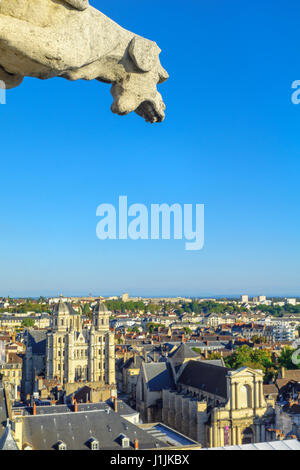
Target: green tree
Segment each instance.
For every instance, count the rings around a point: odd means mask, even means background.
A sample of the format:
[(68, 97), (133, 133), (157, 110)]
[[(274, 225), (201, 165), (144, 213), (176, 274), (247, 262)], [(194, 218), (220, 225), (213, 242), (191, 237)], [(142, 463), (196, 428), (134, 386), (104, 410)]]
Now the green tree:
[(260, 369), (264, 372), (266, 381), (268, 376), (269, 377), (271, 369), (274, 368), (274, 364), (272, 361), (272, 357), (271, 353), (267, 350), (262, 350), (254, 349), (246, 345), (240, 347), (230, 356), (224, 359), (226, 365), (231, 368), (236, 369), (243, 367), (247, 367), (255, 369)]
[(23, 320), (21, 324), (23, 328), (30, 328), (34, 327), (35, 323), (34, 319), (28, 318), (27, 318)]
[(252, 338), (252, 342), (255, 344), (262, 344), (266, 342), (266, 338), (264, 336), (254, 335)]
[(82, 310), (82, 314), (89, 318), (91, 318), (92, 314), (92, 312), (89, 306), (89, 304), (85, 303)]
[(149, 322), (147, 325), (147, 329), (149, 333), (153, 333), (154, 331), (154, 329), (158, 328), (162, 327), (160, 328), (165, 328), (165, 325), (164, 325), (157, 323)]
[(183, 328), (185, 334), (188, 335), (192, 334), (192, 330), (190, 328), (186, 327)]
[(278, 358), (278, 364), (282, 367), (286, 368), (287, 369), (299, 369), (300, 367), (300, 365), (294, 364), (294, 362), (292, 360), (292, 356), (295, 350), (287, 346), (282, 349), (279, 357)]

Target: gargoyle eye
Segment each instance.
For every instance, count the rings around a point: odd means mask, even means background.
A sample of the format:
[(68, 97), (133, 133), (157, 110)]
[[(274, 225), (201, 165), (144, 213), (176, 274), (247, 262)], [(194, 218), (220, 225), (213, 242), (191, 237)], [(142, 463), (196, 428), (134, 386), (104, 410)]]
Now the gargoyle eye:
[(153, 69), (156, 63), (158, 63), (158, 58), (160, 50), (155, 42), (147, 40), (143, 38), (135, 36), (131, 41), (129, 48), (129, 53), (131, 58), (135, 64), (138, 69), (144, 72), (148, 72)]

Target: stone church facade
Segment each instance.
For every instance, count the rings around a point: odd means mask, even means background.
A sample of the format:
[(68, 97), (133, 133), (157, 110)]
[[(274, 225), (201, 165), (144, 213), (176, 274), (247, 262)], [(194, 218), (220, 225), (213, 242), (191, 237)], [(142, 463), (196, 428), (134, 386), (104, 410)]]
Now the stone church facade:
[(60, 299), (53, 312), (51, 330), (47, 335), (46, 354), (46, 377), (49, 379), (57, 379), (63, 384), (71, 384), (85, 382), (102, 384), (104, 386), (114, 388), (115, 384), (115, 355), (114, 336), (109, 327), (109, 319), (110, 313), (107, 309), (104, 303), (100, 302), (94, 307), (92, 314), (92, 325), (88, 327), (84, 326), (80, 315), (73, 310), (71, 305), (65, 302)]
[[(264, 442), (273, 440), (273, 436), (270, 430), (274, 421), (274, 405), (265, 398), (263, 390), (263, 371), (244, 367), (237, 370), (232, 370), (225, 367), (222, 360), (212, 361), (202, 361), (183, 343), (174, 353), (169, 356), (163, 375), (159, 367), (153, 364), (151, 377), (148, 371), (141, 371), (137, 389), (137, 404), (143, 418), (147, 421), (153, 420), (160, 414), (163, 423), (200, 443), (202, 447), (216, 447)], [(164, 386), (158, 386), (162, 381)], [(166, 374), (170, 374), (167, 381)]]

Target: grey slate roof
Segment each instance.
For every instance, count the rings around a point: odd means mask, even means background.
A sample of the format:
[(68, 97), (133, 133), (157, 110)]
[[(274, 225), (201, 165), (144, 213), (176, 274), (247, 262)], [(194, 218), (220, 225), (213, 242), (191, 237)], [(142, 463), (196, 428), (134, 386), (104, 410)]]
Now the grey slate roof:
[(199, 356), (196, 352), (192, 350), (191, 346), (190, 346), (186, 343), (182, 343), (173, 353), (169, 354), (169, 357), (172, 357), (180, 355), (181, 358), (184, 359), (196, 357), (200, 357)]
[(169, 364), (165, 362), (160, 362), (156, 363), (153, 362), (149, 363), (144, 363), (143, 366), (148, 389), (151, 391), (159, 391), (163, 389), (174, 389), (174, 384), (172, 376), (172, 372)]
[(0, 450), (19, 450), (15, 441), (13, 437), (11, 432), (11, 428), (9, 423), (8, 421), (4, 432), (0, 439)]
[(32, 348), (32, 353), (35, 354), (41, 354), (46, 355), (46, 343), (47, 331), (43, 330), (37, 330), (32, 329), (28, 330), (28, 346)]
[(202, 360), (202, 359), (198, 362), (203, 362), (214, 365), (222, 367), (224, 367), (224, 364), (223, 359), (214, 359)]
[(205, 392), (211, 393), (227, 399), (227, 381), (226, 376), (231, 369), (211, 364), (211, 363), (199, 361), (189, 361), (178, 379), (178, 383), (196, 388)]
[(2, 382), (0, 379), (0, 433), (1, 435), (6, 425), (7, 420), (8, 416), (7, 411), (5, 399), (3, 385), (2, 387)]
[(121, 367), (123, 370), (123, 368), (128, 369), (128, 368), (133, 369), (140, 369), (141, 366), (144, 359), (138, 355), (136, 358), (136, 364), (134, 364), (134, 358), (132, 357), (127, 360)]
[[(82, 410), (82, 406), (78, 404), (78, 412), (63, 412), (63, 408), (58, 412), (54, 412), (57, 407), (37, 407), (37, 416), (24, 416), (24, 430), (23, 441), (28, 443), (36, 450), (55, 450), (59, 440), (65, 443), (68, 450), (90, 450), (89, 443), (91, 438), (98, 440), (100, 450), (122, 450), (121, 442), (119, 438), (121, 434), (125, 435), (130, 441), (130, 449), (134, 449), (134, 440), (138, 439), (140, 449), (148, 449), (165, 446), (165, 444), (145, 431), (134, 425), (117, 414), (107, 404), (98, 404), (98, 408), (102, 405), (102, 409), (91, 409), (94, 408), (91, 404), (89, 409)], [(47, 412), (43, 414), (39, 413), (39, 408), (49, 408), (53, 413)]]
[[(119, 400), (118, 398), (117, 405), (117, 413), (122, 416), (128, 416), (137, 414), (138, 412), (132, 408), (122, 400)], [(108, 400), (108, 404), (112, 407), (114, 406), (111, 400)]]
[[(74, 405), (68, 404), (60, 405), (51, 406), (53, 405), (37, 406), (36, 409), (36, 415), (49, 415), (64, 414), (70, 412), (74, 412)], [(109, 403), (104, 402), (92, 403), (77, 403), (78, 411), (79, 412), (100, 411), (104, 411), (108, 409), (107, 405), (114, 406), (109, 399)], [(119, 414), (133, 414), (138, 413), (124, 402), (122, 400), (118, 400), (118, 408)], [(22, 411), (22, 415), (26, 416), (32, 415), (32, 407), (26, 407), (14, 408), (14, 410)]]

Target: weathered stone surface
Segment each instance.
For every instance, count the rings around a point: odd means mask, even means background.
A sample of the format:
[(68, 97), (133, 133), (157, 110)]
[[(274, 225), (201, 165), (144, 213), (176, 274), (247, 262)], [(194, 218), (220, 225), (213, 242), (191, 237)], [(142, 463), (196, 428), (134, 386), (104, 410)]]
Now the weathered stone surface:
[(96, 80), (112, 84), (111, 92), (113, 96), (112, 112), (122, 115), (135, 111), (147, 121), (158, 122), (163, 121), (165, 106), (156, 85), (168, 79), (168, 75), (161, 65), (159, 58), (160, 50), (156, 43), (136, 35), (124, 29), (96, 9), (90, 6), (88, 0), (0, 0), (0, 80), (4, 81), (7, 89), (19, 86), (25, 76), (45, 79), (60, 76), (70, 80)]

